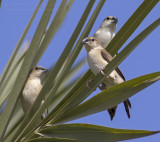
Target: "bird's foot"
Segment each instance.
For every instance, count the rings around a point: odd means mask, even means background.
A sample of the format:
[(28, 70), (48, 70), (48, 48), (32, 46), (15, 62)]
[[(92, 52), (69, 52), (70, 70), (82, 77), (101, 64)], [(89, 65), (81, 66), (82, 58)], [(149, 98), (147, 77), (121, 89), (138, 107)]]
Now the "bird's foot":
[(104, 66), (100, 68), (100, 71), (102, 75), (106, 75), (103, 71), (105, 68), (105, 66)]

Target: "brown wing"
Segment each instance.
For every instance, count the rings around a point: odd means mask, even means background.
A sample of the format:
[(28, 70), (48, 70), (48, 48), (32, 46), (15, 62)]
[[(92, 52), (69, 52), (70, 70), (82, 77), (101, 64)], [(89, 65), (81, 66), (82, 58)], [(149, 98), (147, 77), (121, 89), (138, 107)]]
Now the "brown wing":
[[(113, 58), (106, 50), (102, 49), (101, 52), (102, 57), (109, 63)], [(125, 81), (125, 78), (121, 71), (117, 66), (115, 69), (117, 73), (121, 76), (124, 81)]]

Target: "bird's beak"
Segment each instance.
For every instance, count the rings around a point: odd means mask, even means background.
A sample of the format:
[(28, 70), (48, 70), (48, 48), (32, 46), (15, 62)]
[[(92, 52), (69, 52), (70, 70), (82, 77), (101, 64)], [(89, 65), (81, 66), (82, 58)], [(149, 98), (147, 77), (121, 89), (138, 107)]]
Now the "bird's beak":
[(117, 24), (118, 22), (118, 18), (114, 17), (116, 18), (110, 22), (113, 23)]
[(88, 38), (84, 38), (82, 41), (82, 42), (84, 45), (88, 53), (89, 50), (90, 51), (91, 48)]
[(83, 44), (87, 44), (88, 43), (88, 39), (86, 38), (85, 37), (82, 41)]
[(44, 73), (48, 72), (48, 69), (44, 69), (43, 71)]

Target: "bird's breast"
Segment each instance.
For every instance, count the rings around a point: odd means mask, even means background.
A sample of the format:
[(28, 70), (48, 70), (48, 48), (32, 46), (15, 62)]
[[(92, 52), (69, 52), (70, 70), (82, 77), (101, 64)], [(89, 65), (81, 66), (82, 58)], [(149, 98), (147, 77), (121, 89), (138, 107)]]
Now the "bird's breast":
[(31, 80), (27, 81), (27, 82), (24, 88), (23, 93), (25, 95), (32, 96), (33, 98), (37, 97), (37, 96), (39, 93), (42, 87), (41, 82), (38, 80), (33, 80), (35, 79)]
[(40, 90), (41, 92), (42, 86), (40, 80), (36, 79), (38, 80), (34, 80), (34, 79), (32, 80), (28, 80), (25, 86), (21, 96), (21, 100), (22, 106), (25, 112), (27, 112), (27, 111), (31, 106), (32, 105), (39, 94)]
[(110, 41), (111, 41), (112, 37), (112, 36), (111, 32), (107, 30), (108, 31), (104, 30), (99, 30), (101, 31), (97, 32), (96, 33), (94, 36), (99, 39), (104, 49), (105, 48), (106, 48)]
[[(103, 66), (104, 67), (109, 63), (105, 60), (104, 60), (102, 56), (100, 51), (97, 49), (93, 49), (89, 51), (87, 55), (87, 57), (88, 63), (92, 72), (96, 75), (100, 72), (100, 68), (101, 70)], [(110, 74), (110, 75), (106, 77), (103, 83), (106, 85), (106, 89), (107, 88), (116, 84), (118, 84), (122, 82), (123, 82), (123, 80), (115, 70), (113, 70)]]
[(98, 49), (93, 49), (89, 51), (87, 57), (88, 63), (92, 72), (96, 75), (99, 73), (101, 68), (106, 66), (108, 64), (107, 61), (106, 61), (102, 58), (101, 53)]

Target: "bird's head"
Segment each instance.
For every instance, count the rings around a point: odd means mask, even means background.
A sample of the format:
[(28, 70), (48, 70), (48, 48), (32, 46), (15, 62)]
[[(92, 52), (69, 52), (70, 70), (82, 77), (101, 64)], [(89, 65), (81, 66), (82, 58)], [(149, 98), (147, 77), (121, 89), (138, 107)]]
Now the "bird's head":
[(33, 67), (30, 72), (29, 76), (32, 78), (38, 78), (42, 80), (44, 76), (48, 70), (47, 69), (40, 66), (35, 66), (37, 67)]
[(100, 42), (97, 38), (93, 37), (87, 37), (85, 38), (84, 38), (82, 42), (84, 45), (87, 51), (87, 52), (91, 50), (92, 49), (99, 48), (103, 48)]
[(116, 26), (118, 22), (118, 18), (117, 18), (113, 16), (107, 16), (109, 17), (105, 18), (101, 26), (101, 28), (114, 28), (112, 29), (116, 30)]

